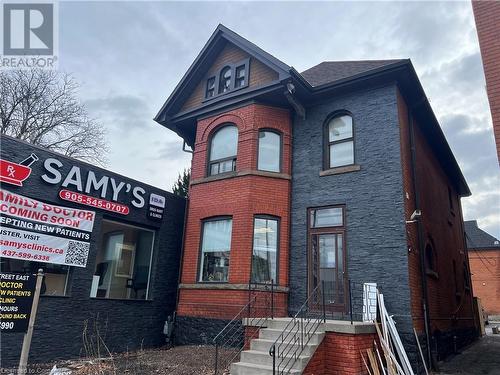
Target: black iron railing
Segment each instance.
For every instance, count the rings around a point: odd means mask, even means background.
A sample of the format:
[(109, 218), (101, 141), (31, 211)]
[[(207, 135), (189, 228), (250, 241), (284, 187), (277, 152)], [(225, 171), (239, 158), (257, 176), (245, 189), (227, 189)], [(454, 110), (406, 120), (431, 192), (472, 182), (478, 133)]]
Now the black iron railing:
[(272, 358), (273, 364), (273, 374), (288, 374), (293, 367), (312, 338), (322, 323), (326, 321), (324, 285), (322, 283), (315, 288), (294, 316), (283, 329), (281, 333), (270, 348), (269, 353)]
[[(275, 291), (276, 287), (273, 281), (269, 283), (249, 283), (248, 294), (248, 301), (222, 330), (214, 337), (213, 342), (215, 347), (214, 358), (214, 370), (215, 375), (225, 373), (229, 366), (239, 358), (241, 351), (245, 349), (245, 343), (248, 343), (259, 334), (257, 327), (265, 327), (268, 320), (274, 318)], [(245, 333), (245, 326), (256, 328), (248, 329)], [(242, 323), (245, 319), (245, 324)]]
[(327, 319), (336, 320), (345, 320), (350, 322), (368, 320), (376, 311), (376, 284), (370, 283), (359, 282), (351, 280), (345, 282), (337, 283), (338, 282), (324, 281), (325, 306)]

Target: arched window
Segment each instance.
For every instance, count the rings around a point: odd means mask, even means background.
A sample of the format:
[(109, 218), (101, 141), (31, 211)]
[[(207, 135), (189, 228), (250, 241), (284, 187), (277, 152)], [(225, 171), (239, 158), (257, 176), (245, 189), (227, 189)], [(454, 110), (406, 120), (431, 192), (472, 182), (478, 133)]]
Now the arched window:
[(235, 171), (236, 167), (237, 146), (238, 140), (238, 130), (236, 126), (232, 125), (228, 125), (219, 129), (212, 135), (210, 145), (210, 152), (208, 170), (208, 175), (215, 175), (228, 172)]
[(276, 172), (280, 172), (281, 162), (281, 136), (277, 132), (269, 130), (259, 130), (258, 157), (258, 170)]
[(352, 117), (347, 114), (343, 114), (334, 117), (328, 121), (326, 130), (327, 134), (327, 148), (325, 151), (326, 169), (350, 165), (354, 165), (354, 149), (353, 126)]
[(224, 93), (230, 90), (231, 86), (231, 80), (232, 70), (230, 66), (225, 66), (221, 71), (219, 79), (219, 94)]

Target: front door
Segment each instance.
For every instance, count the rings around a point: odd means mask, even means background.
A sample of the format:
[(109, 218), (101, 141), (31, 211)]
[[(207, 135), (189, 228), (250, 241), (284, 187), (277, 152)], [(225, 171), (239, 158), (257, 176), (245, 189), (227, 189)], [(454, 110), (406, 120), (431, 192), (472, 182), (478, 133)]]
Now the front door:
[(338, 223), (334, 222), (335, 226), (329, 227), (323, 226), (319, 227), (312, 224), (309, 229), (309, 247), (310, 251), (309, 264), (309, 294), (321, 283), (324, 289), (326, 309), (332, 312), (346, 312), (347, 274), (345, 264), (346, 257), (345, 252), (343, 222), (343, 214)]

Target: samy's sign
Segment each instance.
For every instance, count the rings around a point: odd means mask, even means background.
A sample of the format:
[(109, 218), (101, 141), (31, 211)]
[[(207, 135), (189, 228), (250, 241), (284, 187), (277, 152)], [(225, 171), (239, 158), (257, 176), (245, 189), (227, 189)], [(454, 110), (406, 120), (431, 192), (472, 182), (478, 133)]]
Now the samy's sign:
[[(76, 165), (68, 165), (53, 156), (41, 161), (36, 154), (32, 153), (22, 161), (0, 160), (0, 182), (20, 187), (34, 182), (28, 179), (32, 173), (32, 168), (36, 167), (37, 172), (44, 183), (59, 187), (58, 195), (60, 199), (71, 202), (123, 215), (128, 215), (131, 208), (140, 209), (147, 209), (147, 218), (154, 220), (162, 220), (165, 207), (165, 197), (151, 192), (148, 197), (145, 188), (125, 180), (121, 180), (119, 176), (111, 177), (100, 171), (89, 170)], [(145, 208), (147, 201), (149, 205)]]
[[(49, 158), (44, 161), (45, 172), (41, 177), (44, 182), (55, 185), (59, 185), (65, 189), (60, 190), (59, 195), (61, 199), (125, 215), (129, 214), (129, 206), (117, 202), (126, 194), (131, 194), (132, 198), (130, 204), (136, 208), (143, 208), (145, 204), (145, 189), (139, 186), (133, 186), (129, 183), (115, 180), (115, 178), (105, 175), (98, 178), (94, 172), (90, 170), (83, 174), (80, 167), (73, 165), (67, 174), (63, 175), (61, 171), (63, 163), (55, 158)], [(108, 200), (104, 199), (108, 196), (112, 197)], [(95, 197), (97, 194), (100, 198)]]
[(0, 256), (8, 258), (81, 267), (86, 266), (90, 245), (90, 235), (92, 231), (96, 212), (47, 204), (0, 188)]

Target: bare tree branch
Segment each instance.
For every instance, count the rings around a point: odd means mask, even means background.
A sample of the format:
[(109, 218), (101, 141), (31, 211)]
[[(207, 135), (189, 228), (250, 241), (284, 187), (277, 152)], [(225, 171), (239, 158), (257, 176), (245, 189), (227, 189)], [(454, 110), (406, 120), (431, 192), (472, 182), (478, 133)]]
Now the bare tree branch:
[(70, 75), (48, 70), (6, 70), (0, 72), (0, 133), (12, 136), (26, 141), (36, 145), (42, 146), (65, 155), (101, 165), (106, 165), (107, 144), (103, 128), (93, 119), (88, 116), (86, 109), (77, 99), (78, 85)]

